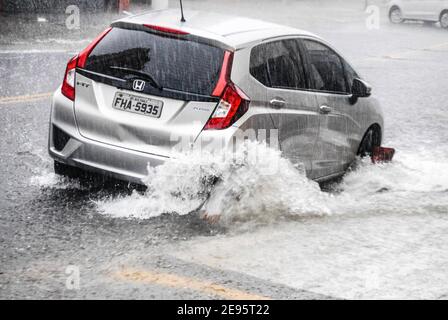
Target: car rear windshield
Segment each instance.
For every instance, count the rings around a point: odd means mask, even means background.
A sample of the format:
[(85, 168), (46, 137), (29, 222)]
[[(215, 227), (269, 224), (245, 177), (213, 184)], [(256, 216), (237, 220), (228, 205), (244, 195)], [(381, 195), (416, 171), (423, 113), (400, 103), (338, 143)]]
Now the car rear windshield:
[(94, 48), (87, 61), (85, 69), (98, 73), (122, 78), (135, 77), (135, 73), (127, 72), (126, 68), (148, 74), (161, 87), (174, 90), (201, 95), (210, 96), (218, 80), (225, 50), (210, 45), (189, 40), (185, 40), (178, 37), (170, 37), (143, 31), (118, 28), (113, 28), (101, 42)]

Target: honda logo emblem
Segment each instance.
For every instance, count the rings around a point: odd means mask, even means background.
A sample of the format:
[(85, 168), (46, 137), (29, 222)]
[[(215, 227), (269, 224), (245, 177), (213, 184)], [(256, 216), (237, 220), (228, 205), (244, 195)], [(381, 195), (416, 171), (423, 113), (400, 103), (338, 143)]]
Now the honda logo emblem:
[(141, 80), (134, 80), (133, 85), (133, 89), (136, 91), (143, 91), (145, 87), (145, 81)]

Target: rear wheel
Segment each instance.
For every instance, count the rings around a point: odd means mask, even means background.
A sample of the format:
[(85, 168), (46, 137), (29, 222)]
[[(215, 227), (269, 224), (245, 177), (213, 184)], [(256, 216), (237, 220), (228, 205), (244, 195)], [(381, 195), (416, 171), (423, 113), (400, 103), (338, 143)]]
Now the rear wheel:
[(362, 141), (358, 150), (358, 155), (362, 157), (371, 156), (375, 147), (379, 147), (381, 144), (381, 132), (380, 128), (376, 125), (374, 125), (369, 128), (364, 136)]
[(442, 28), (448, 29), (448, 10), (447, 10), (443, 12), (442, 13), (440, 17), (440, 24)]
[(390, 11), (389, 13), (389, 17), (390, 21), (394, 24), (399, 24), (403, 22), (404, 21), (401, 9), (397, 7), (393, 7)]

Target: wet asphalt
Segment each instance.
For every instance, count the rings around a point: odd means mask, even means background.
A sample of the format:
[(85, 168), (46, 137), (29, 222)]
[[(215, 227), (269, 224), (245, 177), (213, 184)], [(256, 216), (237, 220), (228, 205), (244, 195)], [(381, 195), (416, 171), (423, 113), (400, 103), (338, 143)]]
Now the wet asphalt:
[[(224, 298), (219, 292), (172, 287), (168, 284), (163, 285), (119, 279), (115, 274), (128, 269), (155, 270), (159, 273), (178, 274), (204, 282), (222, 283), (233, 289), (238, 289), (263, 296), (283, 298), (315, 298), (321, 295), (285, 287), (236, 273), (213, 270), (204, 266), (189, 264), (171, 257), (165, 247), (200, 236), (211, 236), (227, 232), (224, 228), (206, 222), (195, 213), (185, 216), (170, 214), (142, 221), (109, 218), (96, 212), (93, 200), (128, 194), (137, 188), (115, 180), (70, 182), (62, 188), (37, 184), (32, 179), (52, 171), (52, 161), (47, 154), (48, 124), (50, 105), (50, 97), (29, 100), (25, 97), (13, 102), (0, 104), (1, 139), (0, 234), (0, 299), (33, 298), (55, 299), (88, 298), (181, 299)], [(30, 53), (0, 52), (0, 70), (4, 70), (0, 97), (18, 97), (50, 92), (58, 86), (66, 64), (72, 53), (50, 52)], [(68, 276), (65, 272), (69, 266), (79, 267), (81, 286), (79, 290), (68, 290), (66, 283)]]
[[(63, 187), (36, 183), (36, 179), (51, 172), (52, 162), (46, 152), (50, 101), (48, 96), (34, 98), (29, 96), (53, 91), (60, 85), (67, 60), (74, 54), (75, 48), (64, 49), (64, 45), (46, 49), (40, 47), (38, 51), (29, 51), (21, 45), (17, 47), (11, 45), (0, 47), (0, 152), (0, 299), (26, 298), (65, 299), (81, 298), (180, 299), (245, 297), (262, 297), (286, 299), (301, 299), (340, 298), (282, 284), (245, 273), (207, 266), (197, 261), (189, 262), (171, 254), (171, 250), (198, 238), (212, 240), (217, 236), (224, 236), (229, 232), (226, 228), (203, 220), (195, 213), (184, 216), (169, 214), (147, 220), (131, 220), (110, 218), (97, 212), (93, 200), (131, 193), (132, 189), (115, 181), (87, 184), (69, 183)], [(337, 28), (307, 22), (312, 29), (328, 39), (345, 54), (382, 93), (380, 98), (389, 106), (401, 104), (397, 99), (415, 95), (414, 99), (425, 101), (425, 92), (416, 90), (410, 85), (402, 85), (427, 72), (425, 79), (446, 80), (446, 53), (448, 49), (448, 32), (437, 27), (414, 24), (391, 26), (384, 21), (380, 30), (367, 31), (361, 19), (337, 21)], [(73, 288), (66, 284), (70, 274), (65, 272), (72, 265), (80, 270), (80, 288)], [(429, 101), (445, 101), (446, 89), (432, 91)], [(388, 133), (388, 141), (397, 141), (406, 128)], [(446, 136), (433, 137), (435, 143), (443, 143)], [(429, 58), (424, 51), (437, 51)], [(224, 290), (215, 290), (213, 285), (223, 286)], [(275, 18), (280, 21), (284, 10)]]

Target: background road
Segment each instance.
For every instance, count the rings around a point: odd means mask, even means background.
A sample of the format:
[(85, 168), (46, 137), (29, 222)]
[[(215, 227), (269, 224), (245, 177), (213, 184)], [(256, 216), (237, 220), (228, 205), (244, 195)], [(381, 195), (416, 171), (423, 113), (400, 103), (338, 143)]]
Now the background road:
[[(142, 207), (142, 198), (125, 187), (112, 184), (87, 186), (58, 178), (52, 174), (52, 162), (46, 152), (51, 93), (60, 85), (67, 60), (88, 43), (85, 38), (91, 38), (108, 23), (108, 18), (97, 16), (94, 26), (62, 36), (27, 39), (20, 27), (5, 34), (0, 43), (0, 298), (138, 298), (161, 299), (230, 298), (448, 298), (448, 98), (446, 88), (448, 77), (448, 30), (420, 24), (389, 25), (381, 11), (380, 29), (366, 29), (363, 2), (268, 1), (186, 1), (186, 6), (255, 17), (298, 27), (319, 34), (335, 45), (374, 87), (374, 93), (382, 103), (386, 121), (385, 144), (398, 149), (394, 164), (374, 167), (365, 163), (351, 173), (331, 192), (306, 195), (316, 208), (312, 214), (279, 215), (276, 207), (240, 220), (234, 224), (210, 224), (195, 215), (161, 214), (148, 219), (128, 219), (124, 217)], [(80, 277), (79, 290), (66, 286), (68, 265), (78, 267)], [(279, 191), (264, 185), (264, 191), (273, 193)], [(305, 197), (299, 188), (292, 197)], [(251, 200), (261, 203), (265, 200), (261, 196)]]

